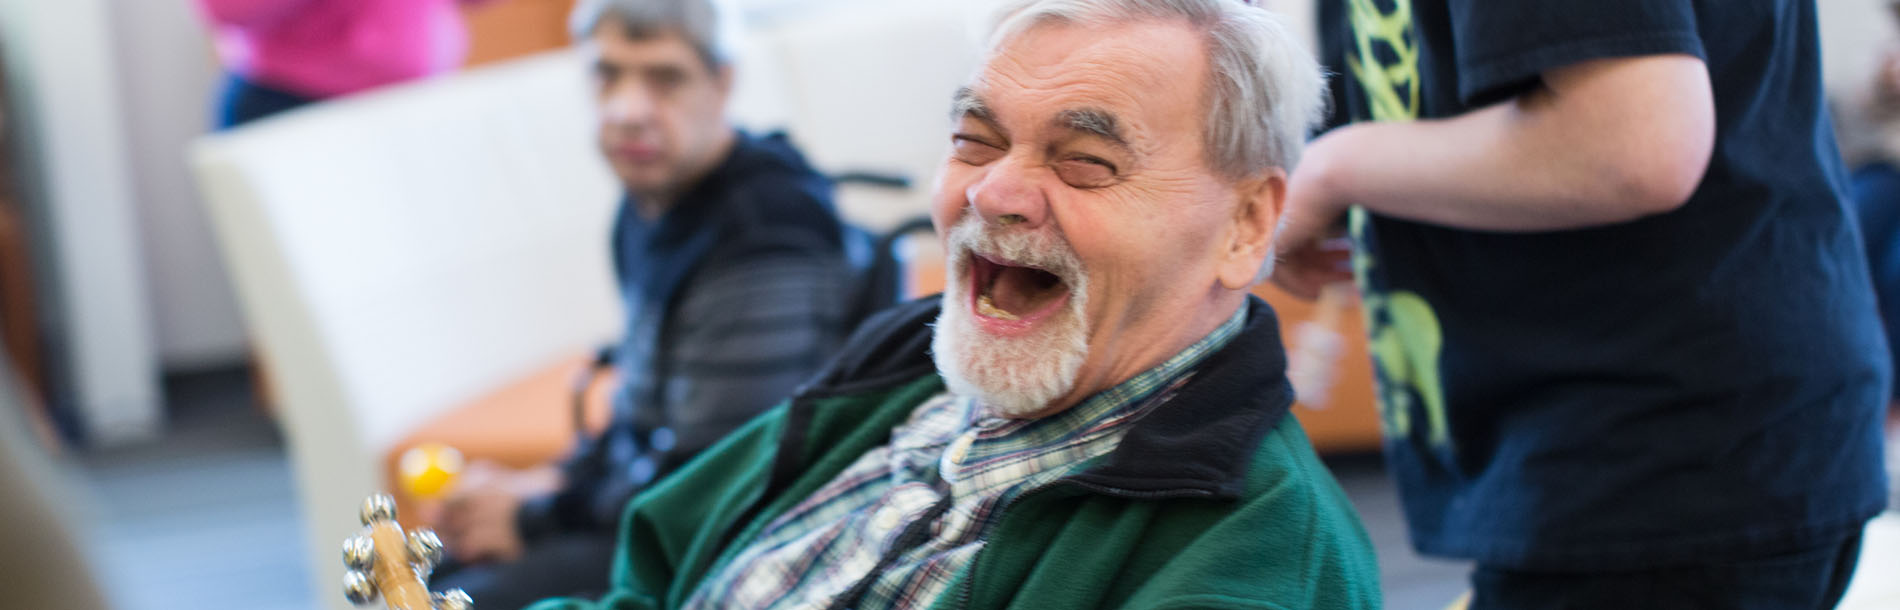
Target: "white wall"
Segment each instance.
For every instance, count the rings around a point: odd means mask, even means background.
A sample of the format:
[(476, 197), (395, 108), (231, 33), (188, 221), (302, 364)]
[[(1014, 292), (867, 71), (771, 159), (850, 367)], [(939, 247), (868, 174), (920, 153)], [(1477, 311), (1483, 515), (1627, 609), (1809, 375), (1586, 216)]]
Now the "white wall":
[(132, 181), (138, 214), (144, 273), (149, 277), (149, 304), (161, 366), (167, 370), (200, 368), (240, 362), (249, 354), (242, 320), (194, 181), (188, 171), (184, 152), (189, 141), (209, 129), (211, 100), (220, 75), (205, 31), (188, 0), (104, 0), (110, 8)]
[(49, 234), (34, 236), (51, 242), (52, 299), (65, 360), (58, 367), (68, 373), (86, 429), (98, 442), (109, 443), (149, 437), (160, 427), (159, 396), (144, 275), (138, 263), (141, 256), (119, 89), (107, 6), (103, 0), (0, 0), (0, 39), (6, 42), (9, 77), (20, 117), (8, 123), (29, 143), (29, 167), (40, 172), (28, 180), (40, 186)]
[(1303, 41), (1309, 50), (1317, 51), (1317, 4), (1312, 0), (1267, 0), (1261, 5), (1280, 14), (1286, 19), (1286, 23), (1293, 31), (1292, 33)]
[(1823, 0), (1817, 3), (1823, 50), (1824, 76), (1831, 93), (1842, 95), (1857, 90), (1868, 81), (1881, 48), (1895, 37), (1894, 19), (1885, 7), (1887, 0)]

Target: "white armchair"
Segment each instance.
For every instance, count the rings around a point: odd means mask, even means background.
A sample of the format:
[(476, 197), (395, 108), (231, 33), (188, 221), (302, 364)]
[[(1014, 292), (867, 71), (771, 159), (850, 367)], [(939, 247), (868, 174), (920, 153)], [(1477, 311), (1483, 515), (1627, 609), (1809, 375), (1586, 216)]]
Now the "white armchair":
[[(592, 124), (585, 70), (577, 53), (563, 52), (322, 105), (200, 140), (192, 158), (259, 354), (268, 365), (301, 496), (311, 565), (321, 594), (340, 590), (342, 570), (337, 545), (356, 529), (356, 506), (380, 485), (382, 453), (412, 426), (556, 358), (602, 343), (617, 333), (619, 322), (606, 242), (619, 189), (592, 146)], [(338, 595), (322, 595), (330, 607), (347, 607)]]

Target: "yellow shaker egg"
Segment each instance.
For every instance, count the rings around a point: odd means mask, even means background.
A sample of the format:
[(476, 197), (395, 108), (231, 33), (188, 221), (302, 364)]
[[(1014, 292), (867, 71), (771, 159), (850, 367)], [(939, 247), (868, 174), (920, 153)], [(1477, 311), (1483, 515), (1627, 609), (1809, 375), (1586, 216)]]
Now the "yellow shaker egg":
[(440, 443), (425, 443), (406, 450), (399, 460), (400, 483), (405, 491), (418, 498), (429, 499), (440, 497), (448, 492), (464, 464), (464, 458), (458, 450)]

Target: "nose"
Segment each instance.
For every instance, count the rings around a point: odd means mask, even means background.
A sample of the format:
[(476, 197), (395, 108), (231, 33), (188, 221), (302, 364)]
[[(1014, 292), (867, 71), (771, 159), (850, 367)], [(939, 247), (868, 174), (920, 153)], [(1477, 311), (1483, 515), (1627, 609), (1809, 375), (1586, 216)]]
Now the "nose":
[(969, 186), (966, 192), (967, 200), (986, 222), (996, 226), (1029, 229), (1039, 228), (1048, 219), (1048, 201), (1034, 174), (1035, 168), (1018, 161), (1012, 155), (993, 162), (983, 176)]
[(652, 97), (646, 89), (632, 82), (619, 84), (606, 91), (602, 100), (602, 114), (607, 123), (617, 125), (641, 125), (649, 121), (654, 114), (655, 106)]

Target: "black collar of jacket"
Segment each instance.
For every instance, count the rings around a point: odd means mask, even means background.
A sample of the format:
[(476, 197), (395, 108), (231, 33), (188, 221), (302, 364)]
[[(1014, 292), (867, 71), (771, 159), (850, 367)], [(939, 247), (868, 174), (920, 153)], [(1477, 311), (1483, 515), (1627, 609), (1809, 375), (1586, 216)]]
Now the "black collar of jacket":
[[(1242, 330), (1222, 349), (1210, 355), (1197, 367), (1196, 376), (1165, 404), (1140, 420), (1101, 465), (1063, 480), (1095, 492), (1142, 498), (1177, 497), (1238, 498), (1248, 469), (1262, 439), (1289, 411), (1294, 395), (1285, 375), (1286, 362), (1275, 314), (1266, 302), (1250, 296), (1246, 304), (1250, 311)], [(894, 387), (937, 372), (930, 355), (931, 327), (939, 312), (939, 297), (929, 297), (888, 309), (864, 323), (825, 370), (797, 393), (788, 431), (802, 429), (798, 407), (810, 409), (812, 400)]]

